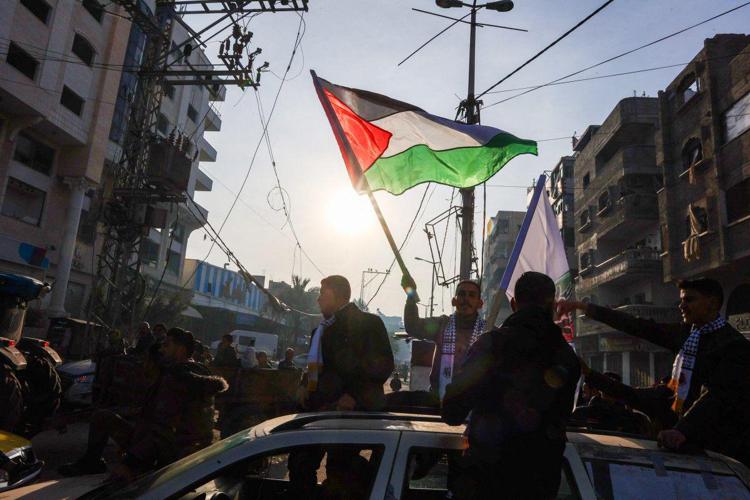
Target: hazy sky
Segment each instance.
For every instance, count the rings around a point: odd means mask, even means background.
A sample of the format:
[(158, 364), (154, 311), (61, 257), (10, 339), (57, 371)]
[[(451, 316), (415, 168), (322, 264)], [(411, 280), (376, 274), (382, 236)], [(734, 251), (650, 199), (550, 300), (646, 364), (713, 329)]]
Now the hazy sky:
[[(451, 21), (411, 11), (416, 7), (456, 17), (468, 13), (467, 9), (439, 9), (431, 0), (310, 0), (310, 11), (305, 15), (306, 31), (271, 120), (269, 133), (280, 181), (289, 196), (292, 222), (306, 253), (324, 274), (347, 275), (358, 298), (363, 269), (386, 270), (394, 257), (366, 199), (354, 194), (337, 146), (309, 77), (310, 68), (334, 83), (371, 90), (414, 104), (432, 113), (453, 118), (457, 104), (467, 91), (468, 25), (455, 26), (402, 66), (396, 64)], [(526, 186), (543, 171), (551, 169), (560, 157), (571, 153), (571, 139), (551, 140), (582, 132), (590, 124), (600, 124), (620, 99), (636, 94), (654, 96), (680, 72), (674, 68), (545, 88), (482, 111), (482, 123), (501, 128), (523, 138), (539, 140), (539, 156), (517, 157), (489, 181), (487, 189), (487, 218), (502, 210), (525, 210)], [(745, 2), (737, 0), (617, 0), (597, 16), (497, 89), (504, 90), (544, 83), (686, 27)], [(322, 275), (306, 257), (301, 258), (280, 206), (280, 200), (266, 144), (262, 144), (239, 201), (221, 234), (247, 269), (272, 280), (289, 280), (293, 272), (318, 283)], [(483, 91), (602, 4), (604, 0), (518, 0), (510, 13), (479, 11), (479, 21), (529, 29), (528, 33), (486, 27), (477, 30), (477, 91)], [(230, 87), (224, 103), (217, 103), (223, 118), (222, 131), (206, 133), (207, 140), (218, 150), (218, 161), (200, 166), (215, 181), (212, 192), (196, 194), (196, 200), (209, 210), (209, 219), (216, 228), (221, 224), (246, 174), (262, 132), (255, 93)], [(704, 39), (719, 33), (748, 33), (750, 6), (576, 77), (581, 78), (689, 62), (702, 47)], [(259, 59), (269, 61), (276, 76), (266, 73), (258, 95), (268, 116), (288, 60), (300, 20), (295, 14), (265, 14), (254, 18), (247, 27), (255, 33), (253, 42), (264, 49)], [(431, 266), (413, 258), (430, 256), (423, 223), (448, 209), (452, 188), (437, 185), (429, 188), (426, 207), (402, 253), (418, 284), (423, 302), (429, 300)], [(419, 186), (398, 197), (383, 192), (376, 195), (397, 241), (403, 240), (426, 186)], [(397, 265), (370, 306), (392, 315), (402, 315), (404, 296)], [(197, 230), (190, 237), (187, 257), (203, 259), (211, 243)], [(456, 238), (451, 227), (445, 245), (445, 269), (453, 273)], [(437, 312), (450, 310), (450, 291), (437, 289)], [(482, 235), (482, 191), (477, 189), (477, 234)], [(221, 266), (227, 259), (216, 248), (207, 261)], [(379, 277), (365, 288), (365, 300), (370, 300), (380, 281)], [(515, 93), (485, 95), (485, 105)], [(207, 19), (192, 17), (187, 21), (198, 27)], [(217, 42), (211, 42), (207, 53), (215, 54)]]

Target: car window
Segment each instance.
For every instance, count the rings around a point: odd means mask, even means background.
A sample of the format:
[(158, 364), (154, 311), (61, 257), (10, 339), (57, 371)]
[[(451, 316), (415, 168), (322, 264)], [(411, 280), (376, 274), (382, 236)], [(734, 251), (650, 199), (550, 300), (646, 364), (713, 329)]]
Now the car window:
[[(407, 500), (444, 499), (459, 475), (462, 460), (462, 451), (420, 447), (412, 447), (409, 454), (407, 470), (405, 476), (405, 485), (402, 498)], [(580, 498), (571, 469), (565, 459), (561, 473), (561, 484), (556, 498), (562, 500), (576, 500)]]
[(636, 498), (640, 500), (686, 500), (714, 498), (750, 499), (750, 491), (737, 476), (712, 473), (707, 467), (704, 471), (649, 466), (640, 464), (616, 463), (600, 460), (585, 460), (585, 466), (599, 499), (610, 500)]
[(315, 498), (369, 498), (383, 454), (384, 446), (359, 445), (309, 445), (280, 450), (247, 459), (223, 469), (213, 476), (194, 485), (178, 499), (190, 500), (214, 497), (236, 500), (265, 500), (292, 499), (308, 496)]

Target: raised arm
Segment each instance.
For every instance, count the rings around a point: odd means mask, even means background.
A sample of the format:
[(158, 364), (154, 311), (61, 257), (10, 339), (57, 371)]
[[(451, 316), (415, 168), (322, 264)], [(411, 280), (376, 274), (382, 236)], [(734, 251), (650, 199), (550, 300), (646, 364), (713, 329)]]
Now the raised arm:
[(643, 319), (618, 311), (588, 303), (559, 300), (557, 308), (559, 316), (575, 310), (583, 311), (587, 317), (605, 324), (615, 329), (643, 339), (668, 349), (675, 353), (679, 351), (690, 332), (690, 327), (684, 324), (676, 323), (671, 324), (657, 323), (653, 320)]

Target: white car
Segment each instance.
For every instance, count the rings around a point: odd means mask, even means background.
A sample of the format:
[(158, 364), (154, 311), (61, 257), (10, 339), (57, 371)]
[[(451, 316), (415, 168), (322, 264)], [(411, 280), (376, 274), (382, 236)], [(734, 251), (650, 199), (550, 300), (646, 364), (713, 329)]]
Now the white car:
[[(146, 476), (127, 486), (104, 485), (80, 498), (176, 498), (193, 500), (293, 498), (284, 494), (289, 486), (287, 463), (290, 453), (323, 447), (348, 448), (361, 457), (353, 462), (348, 484), (364, 488), (364, 492), (347, 498), (393, 499), (444, 499), (447, 491), (449, 455), (459, 455), (466, 445), (462, 426), (452, 427), (442, 423), (437, 416), (384, 413), (331, 413), (287, 415), (270, 420), (214, 444), (167, 467)], [(698, 455), (675, 454), (658, 449), (654, 441), (597, 433), (569, 432), (558, 499), (750, 499), (750, 471), (734, 460), (711, 452)], [(325, 464), (318, 469), (318, 490), (325, 490)], [(65, 491), (50, 489), (48, 484), (46, 493), (65, 497)]]

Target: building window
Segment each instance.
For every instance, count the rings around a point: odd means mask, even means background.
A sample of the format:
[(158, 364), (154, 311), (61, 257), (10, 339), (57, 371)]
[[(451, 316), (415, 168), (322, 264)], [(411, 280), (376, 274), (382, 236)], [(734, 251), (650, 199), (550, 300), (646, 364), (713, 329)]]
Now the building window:
[(703, 159), (702, 150), (702, 145), (700, 139), (694, 137), (688, 140), (685, 144), (682, 151), (682, 160), (683, 172), (687, 171)]
[(49, 19), (49, 13), (52, 9), (46, 1), (42, 0), (21, 0), (21, 4), (25, 7), (41, 21), (45, 24), (47, 24), (47, 19)]
[(174, 98), (175, 92), (175, 86), (171, 84), (165, 82), (164, 87), (164, 92), (167, 97), (171, 100), (175, 99)]
[(579, 231), (582, 231), (588, 228), (589, 224), (591, 223), (591, 219), (590, 214), (588, 210), (584, 210), (581, 214), (579, 220), (580, 224)]
[(604, 190), (606, 191), (602, 192), (598, 199), (598, 209), (599, 213), (603, 213), (607, 211), (611, 206), (610, 194), (608, 190)]
[(46, 196), (45, 192), (9, 176), (2, 208), (2, 214), (36, 226), (40, 225), (43, 210)]
[(37, 171), (46, 175), (50, 175), (52, 169), (54, 158), (54, 149), (37, 141), (25, 133), (19, 133), (16, 139), (16, 143), (14, 152), (13, 159)]
[(749, 178), (733, 186), (726, 191), (726, 196), (727, 216), (728, 222), (732, 222), (741, 219), (750, 215), (750, 178)]
[(10, 42), (6, 58), (7, 63), (15, 68), (30, 79), (34, 81), (39, 64), (39, 62), (28, 53), (13, 42)]
[(75, 34), (71, 51), (80, 58), (86, 65), (91, 66), (93, 62), (95, 51), (92, 45), (82, 36), (78, 34)]
[(696, 78), (694, 74), (689, 74), (683, 81), (679, 88), (679, 95), (681, 96), (682, 100), (681, 104), (687, 103), (691, 99), (700, 92), (700, 80)]
[(586, 251), (588, 252), (584, 252), (579, 255), (579, 264), (581, 269), (583, 270), (587, 269), (592, 266), (593, 262), (591, 261), (593, 260), (590, 252)]
[(590, 173), (586, 173), (583, 177), (583, 188), (585, 189), (590, 183)]
[(688, 209), (688, 213), (685, 220), (686, 238), (694, 234), (699, 235), (708, 231), (708, 214), (706, 209), (697, 205), (691, 205)]
[(170, 235), (173, 239), (175, 241), (180, 243), (184, 243), (185, 239), (185, 227), (179, 224), (173, 224), (170, 230)]
[(21, 0), (20, 3), (26, 7), (31, 13), (46, 25), (51, 9), (50, 5), (46, 1), (42, 0)]
[(724, 115), (724, 120), (726, 143), (739, 136), (750, 128), (750, 92), (735, 103)]
[(83, 107), (84, 103), (84, 99), (79, 96), (69, 88), (67, 86), (63, 86), (63, 90), (61, 96), (60, 103), (65, 107), (75, 114), (79, 116), (82, 114)]
[(197, 114), (197, 110), (190, 104), (188, 104), (187, 111), (187, 115), (190, 120), (194, 123), (197, 123), (197, 118), (198, 120)]
[(159, 245), (153, 241), (149, 239), (144, 239), (142, 245), (142, 262), (147, 265), (151, 267), (157, 267), (158, 262), (159, 250)]
[(160, 113), (159, 113), (157, 121), (157, 130), (165, 135), (168, 135), (169, 124), (169, 120), (168, 119), (164, 114)]
[(499, 219), (498, 222), (497, 226), (497, 230), (499, 234), (508, 234), (509, 230), (509, 219)]
[(101, 4), (96, 0), (82, 0), (82, 5), (84, 8), (97, 22), (101, 22), (103, 16), (104, 10)]
[(176, 252), (172, 250), (168, 250), (167, 255), (168, 260), (166, 264), (166, 268), (168, 272), (174, 275), (178, 276), (180, 269), (180, 253)]

